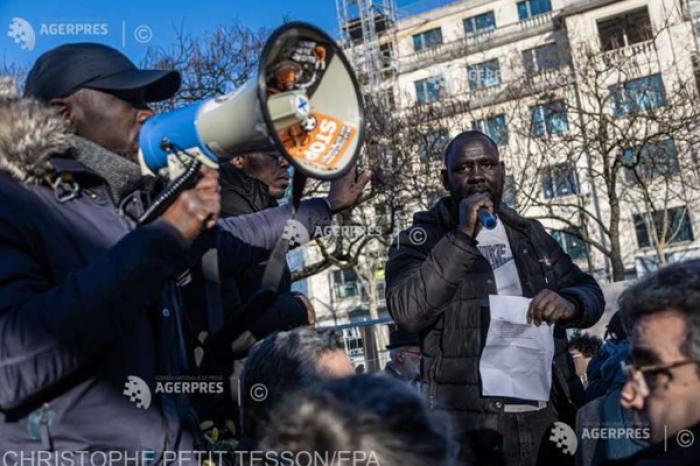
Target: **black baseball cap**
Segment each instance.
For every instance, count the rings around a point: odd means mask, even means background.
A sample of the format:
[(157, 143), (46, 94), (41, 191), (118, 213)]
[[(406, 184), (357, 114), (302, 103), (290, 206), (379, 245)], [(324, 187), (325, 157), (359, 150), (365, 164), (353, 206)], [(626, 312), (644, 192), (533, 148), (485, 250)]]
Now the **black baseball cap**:
[(81, 88), (88, 88), (105, 91), (126, 91), (144, 89), (146, 102), (152, 102), (167, 99), (176, 93), (180, 86), (181, 81), (180, 74), (173, 70), (139, 70), (124, 54), (113, 48), (99, 43), (73, 43), (59, 46), (46, 52), (39, 57), (29, 72), (25, 84), (24, 95), (46, 101), (54, 98), (67, 96)]

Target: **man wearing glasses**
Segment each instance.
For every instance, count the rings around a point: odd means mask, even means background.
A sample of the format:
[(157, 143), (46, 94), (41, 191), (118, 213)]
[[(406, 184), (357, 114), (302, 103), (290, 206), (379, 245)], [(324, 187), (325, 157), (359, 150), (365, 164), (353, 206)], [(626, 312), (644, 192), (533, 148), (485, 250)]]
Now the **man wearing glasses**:
[(390, 360), (386, 365), (385, 370), (386, 374), (400, 380), (418, 387), (420, 380), (420, 363), (421, 359), (420, 346), (420, 340), (417, 334), (404, 331), (400, 329), (395, 329), (390, 332), (390, 341), (386, 348), (389, 352)]
[(610, 465), (659, 465), (668, 466), (700, 464), (700, 259), (671, 265), (645, 278), (624, 292), (620, 299), (620, 307), (627, 325), (631, 332), (631, 344), (630, 361), (622, 366), (628, 379), (621, 393), (621, 405), (633, 411), (650, 425), (652, 446), (629, 458), (606, 463)]

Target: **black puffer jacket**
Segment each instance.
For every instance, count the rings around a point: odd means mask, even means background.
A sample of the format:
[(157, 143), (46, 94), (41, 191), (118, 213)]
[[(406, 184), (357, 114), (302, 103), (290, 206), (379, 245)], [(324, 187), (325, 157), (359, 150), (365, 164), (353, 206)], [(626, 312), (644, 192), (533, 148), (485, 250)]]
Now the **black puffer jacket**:
[[(505, 399), (481, 396), (479, 361), (489, 324), (488, 294), (497, 294), (494, 274), (487, 260), (480, 254), (475, 241), (458, 229), (449, 198), (445, 198), (429, 211), (416, 214), (412, 228), (402, 232), (390, 251), (386, 270), (388, 311), (402, 329), (421, 334), (422, 365), (421, 370), (431, 406), (451, 412), (459, 429), (465, 431), (490, 430), (498, 431)], [(596, 281), (578, 268), (537, 221), (526, 219), (507, 207), (500, 209), (499, 218), (505, 225), (519, 274), (524, 296), (532, 297), (542, 289), (549, 288), (576, 302), (581, 310), (581, 317), (571, 327), (588, 328), (598, 320), (604, 310), (604, 298)], [(554, 330), (555, 346), (552, 399), (561, 417), (571, 421), (572, 409), (582, 401), (583, 391), (567, 349), (565, 329), (557, 325)]]

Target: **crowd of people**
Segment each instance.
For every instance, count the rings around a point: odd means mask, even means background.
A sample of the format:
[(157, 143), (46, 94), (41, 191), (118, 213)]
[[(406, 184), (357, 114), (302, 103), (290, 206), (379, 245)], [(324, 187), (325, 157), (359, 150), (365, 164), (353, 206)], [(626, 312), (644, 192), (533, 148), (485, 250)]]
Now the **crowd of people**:
[[(604, 341), (581, 332), (600, 320), (606, 305), (598, 281), (578, 267), (539, 222), (524, 217), (502, 202), (505, 172), (496, 143), (480, 131), (463, 131), (445, 149), (442, 179), (447, 195), (426, 212), (419, 212), (392, 245), (386, 267), (386, 304), (395, 325), (387, 349), (391, 359), (381, 374), (364, 374), (353, 366), (336, 331), (314, 327), (317, 315), (309, 298), (292, 290), (289, 268), (284, 269), (279, 287), (264, 299), (258, 299), (270, 254), (291, 217), (309, 232), (322, 231), (334, 215), (357, 204), (372, 175), (354, 170), (332, 182), (328, 196), (304, 200), (297, 208), (277, 204), (289, 186), (288, 162), (277, 153), (238, 154), (218, 172), (204, 168), (195, 186), (182, 192), (155, 222), (140, 226), (138, 219), (163, 186), (159, 178), (142, 176), (137, 160), (139, 128), (153, 113), (148, 104), (173, 97), (181, 81), (177, 71), (141, 70), (118, 51), (104, 45), (83, 43), (63, 45), (41, 55), (28, 74), (23, 96), (0, 96), (0, 465), (25, 465), (33, 457), (52, 465), (101, 464), (93, 455), (76, 464), (65, 452), (148, 452), (138, 464), (203, 464), (200, 457), (168, 456), (168, 452), (210, 450), (220, 434), (204, 436), (200, 424), (204, 419), (226, 428), (235, 441), (228, 452), (216, 458), (221, 464), (447, 465), (700, 465), (700, 446), (693, 442), (700, 429), (700, 259), (673, 264), (632, 284), (612, 306), (619, 309), (608, 323)], [(217, 249), (223, 317), (211, 313), (201, 258), (212, 245)], [(207, 393), (150, 392), (162, 380), (218, 380), (221, 388)], [(496, 297), (518, 298), (525, 303), (517, 320), (496, 327)], [(481, 226), (484, 211), (498, 219), (494, 229)], [(130, 464), (127, 456), (110, 457), (110, 464)], [(504, 356), (487, 361), (485, 349)], [(503, 352), (518, 340), (518, 354)], [(494, 369), (496, 365), (500, 386), (493, 390)], [(39, 451), (48, 456), (22, 456)]]

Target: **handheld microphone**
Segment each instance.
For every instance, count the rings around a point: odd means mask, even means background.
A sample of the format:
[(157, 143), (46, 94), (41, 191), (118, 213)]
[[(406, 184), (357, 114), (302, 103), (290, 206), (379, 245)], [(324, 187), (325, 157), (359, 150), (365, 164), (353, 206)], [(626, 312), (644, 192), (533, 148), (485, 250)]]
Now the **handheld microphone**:
[(497, 224), (497, 218), (491, 214), (485, 207), (478, 208), (478, 217), (481, 224), (484, 228), (491, 230), (495, 228)]

